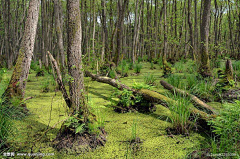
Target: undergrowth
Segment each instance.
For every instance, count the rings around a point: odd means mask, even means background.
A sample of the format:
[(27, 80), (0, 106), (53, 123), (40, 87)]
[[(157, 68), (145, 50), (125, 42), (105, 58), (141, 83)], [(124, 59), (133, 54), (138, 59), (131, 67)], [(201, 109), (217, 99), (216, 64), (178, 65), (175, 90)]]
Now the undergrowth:
[(213, 129), (214, 134), (215, 132), (215, 136), (212, 140), (212, 153), (231, 153), (240, 154), (240, 101), (235, 101), (235, 103), (230, 105), (231, 104), (225, 103), (227, 104), (223, 104), (223, 110), (219, 112), (221, 113), (216, 117), (217, 118), (210, 121), (209, 122), (209, 126), (210, 124)]

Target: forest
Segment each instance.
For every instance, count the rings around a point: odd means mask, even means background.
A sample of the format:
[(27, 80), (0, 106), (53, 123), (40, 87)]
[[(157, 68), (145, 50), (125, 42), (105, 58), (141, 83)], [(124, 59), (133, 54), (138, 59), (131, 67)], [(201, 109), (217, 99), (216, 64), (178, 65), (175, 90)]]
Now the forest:
[(0, 158), (43, 158), (70, 159), (74, 158), (103, 159), (123, 158), (170, 159), (240, 159), (240, 153), (240, 0), (234, 0), (0, 0)]

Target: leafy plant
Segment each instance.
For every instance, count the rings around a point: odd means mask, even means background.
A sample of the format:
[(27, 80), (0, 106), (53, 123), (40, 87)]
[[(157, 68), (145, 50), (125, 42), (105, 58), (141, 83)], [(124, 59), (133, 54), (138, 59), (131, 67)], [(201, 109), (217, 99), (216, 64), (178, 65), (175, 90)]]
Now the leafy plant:
[(139, 73), (140, 73), (142, 68), (142, 64), (138, 63), (137, 62), (134, 66), (134, 72), (138, 74)]
[(50, 84), (49, 80), (45, 80), (47, 81), (43, 81), (41, 84), (41, 91), (45, 93), (49, 92), (50, 88)]
[(132, 141), (136, 140), (137, 136), (137, 124), (136, 120), (133, 120), (133, 123), (131, 129), (132, 130), (131, 133), (131, 140), (134, 140)]
[(153, 71), (154, 67), (154, 64), (155, 63), (151, 62), (150, 70), (151, 68)]
[(2, 146), (3, 148), (8, 138), (12, 131), (12, 125), (11, 118), (8, 113), (8, 109), (7, 111), (6, 109), (2, 104), (2, 100), (0, 97), (0, 122), (1, 120), (0, 125), (0, 149), (2, 149)]
[(128, 66), (126, 61), (124, 60), (122, 60), (121, 64), (117, 67), (117, 71), (120, 72), (122, 77), (126, 76), (127, 75), (129, 70), (129, 66)]
[(145, 54), (142, 58), (142, 59), (145, 63), (148, 59), (148, 56), (146, 55)]
[(153, 74), (148, 73), (144, 75), (144, 80), (145, 84), (152, 85), (152, 86), (155, 85), (156, 78), (155, 77)]
[(77, 133), (81, 133), (85, 131), (85, 123), (82, 123), (82, 118), (79, 119), (78, 116), (78, 114), (76, 114), (72, 116), (68, 118), (69, 119), (65, 121), (64, 125), (68, 127), (69, 129), (73, 131), (77, 134)]
[(134, 64), (133, 66), (133, 62), (131, 62), (128, 64), (128, 68), (131, 70), (133, 70)]
[[(123, 89), (123, 91), (116, 90), (111, 96), (110, 99), (114, 104), (119, 104), (124, 107), (129, 107), (136, 104), (136, 103), (140, 103), (142, 100), (142, 96), (138, 94), (137, 95), (133, 95), (133, 92), (126, 89)], [(114, 97), (118, 97), (119, 99), (120, 100), (116, 103), (111, 99)]]
[(169, 103), (169, 109), (174, 112), (171, 116), (170, 118), (174, 128), (178, 134), (183, 134), (188, 135), (190, 130), (191, 130), (194, 125), (194, 121), (197, 121), (194, 118), (192, 123), (189, 122), (190, 117), (190, 113), (191, 114), (189, 110), (190, 104), (191, 103), (189, 98), (185, 96), (181, 96), (175, 93), (173, 95), (169, 95), (171, 96), (169, 97), (177, 102), (171, 103), (173, 102)]
[(184, 75), (186, 76), (186, 87), (187, 89), (191, 89), (195, 87), (198, 83), (198, 81), (195, 75), (190, 75), (192, 74), (188, 75)]
[(190, 91), (191, 91), (191, 93), (201, 97), (210, 97), (212, 93), (213, 89), (214, 91), (214, 85), (213, 87), (212, 83), (210, 79), (207, 79), (203, 80), (198, 81), (198, 83), (193, 87), (192, 88)]
[(185, 69), (184, 63), (181, 59), (181, 61), (175, 63), (174, 66), (175, 70), (180, 73), (186, 70)]
[(7, 72), (7, 69), (5, 68), (1, 68), (0, 71), (0, 82), (1, 82), (3, 78), (3, 74)]
[(149, 90), (153, 87), (144, 83), (138, 83), (134, 81), (134, 83), (132, 87), (133, 88), (138, 90), (143, 89), (149, 89)]
[(181, 80), (182, 80), (179, 75), (173, 74), (171, 74), (167, 79), (168, 83), (178, 88), (181, 88), (182, 83)]
[(114, 79), (116, 76), (116, 75), (114, 70), (110, 70), (109, 73), (108, 77), (109, 75), (109, 77)]
[(223, 108), (224, 108), (216, 118), (210, 121), (209, 120), (209, 125), (211, 125), (213, 129), (213, 132), (216, 133), (216, 134), (219, 139), (220, 140), (214, 140), (214, 144), (215, 144), (217, 148), (215, 151), (219, 153), (230, 152), (234, 153), (235, 152), (240, 153), (240, 148), (239, 150), (240, 144), (240, 101), (235, 101), (235, 103), (233, 104), (223, 104)]

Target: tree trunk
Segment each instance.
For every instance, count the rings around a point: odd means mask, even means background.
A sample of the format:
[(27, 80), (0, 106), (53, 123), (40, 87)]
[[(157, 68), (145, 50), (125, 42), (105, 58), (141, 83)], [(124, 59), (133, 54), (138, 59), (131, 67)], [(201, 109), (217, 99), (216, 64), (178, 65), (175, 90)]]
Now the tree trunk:
[(88, 120), (86, 115), (85, 117), (87, 110), (84, 95), (84, 82), (82, 68), (82, 58), (81, 47), (82, 35), (81, 20), (79, 4), (79, 0), (68, 0), (67, 2), (68, 18), (68, 46), (67, 50), (68, 70), (69, 74), (72, 78), (69, 85), (70, 98), (71, 102), (71, 106), (70, 111), (73, 113), (79, 113), (80, 115), (84, 115), (84, 121)]
[(170, 68), (167, 62), (167, 18), (165, 17), (167, 17), (166, 13), (167, 15), (167, 11), (166, 4), (167, 6), (166, 1), (167, 0), (163, 0), (164, 16), (164, 39), (163, 54), (162, 61), (163, 63), (164, 75), (167, 75), (171, 74), (171, 66)]
[(55, 16), (55, 21), (56, 29), (57, 39), (60, 55), (61, 63), (62, 67), (65, 67), (65, 58), (64, 51), (63, 38), (62, 34), (60, 18), (60, 10), (61, 4), (59, 4), (59, 0), (54, 0), (54, 4)]
[(4, 94), (3, 93), (3, 97), (9, 98), (16, 97), (20, 98), (22, 100), (24, 97), (24, 93), (29, 72), (31, 62), (33, 54), (37, 25), (39, 12), (39, 7), (40, 1), (38, 0), (31, 0), (29, 3), (29, 7), (27, 19), (25, 25), (25, 29), (23, 39), (21, 43), (18, 57), (11, 79), (7, 88)]
[(193, 51), (193, 46), (194, 48), (193, 43), (193, 31), (192, 27), (191, 14), (192, 16), (191, 12), (192, 4), (192, 0), (188, 0), (188, 20), (189, 28), (189, 32), (190, 40), (189, 38), (190, 44), (190, 48), (189, 52), (192, 59), (195, 60), (195, 55)]
[(200, 27), (201, 39), (200, 47), (201, 55), (201, 61), (200, 65), (199, 72), (203, 77), (208, 77), (212, 76), (210, 68), (210, 63), (208, 49), (208, 44), (209, 30), (210, 14), (211, 4), (211, 0), (204, 0), (204, 6), (202, 18), (202, 22)]

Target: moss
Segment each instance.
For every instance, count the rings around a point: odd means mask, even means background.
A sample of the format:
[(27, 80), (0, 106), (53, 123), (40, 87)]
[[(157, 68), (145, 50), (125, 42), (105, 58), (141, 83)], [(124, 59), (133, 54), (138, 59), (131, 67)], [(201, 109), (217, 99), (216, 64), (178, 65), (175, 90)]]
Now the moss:
[[(180, 136), (176, 136), (173, 138), (167, 137), (166, 128), (171, 127), (171, 123), (167, 119), (172, 113), (166, 108), (160, 105), (157, 105), (157, 111), (151, 114), (133, 113), (129, 113), (121, 114), (114, 112), (112, 108), (108, 106), (110, 103), (108, 99), (109, 97), (114, 91), (113, 87), (109, 86), (109, 85), (90, 80), (90, 78), (84, 78), (85, 85), (88, 89), (88, 98), (91, 102), (92, 109), (100, 112), (96, 115), (101, 115), (105, 122), (105, 130), (108, 134), (107, 138), (107, 142), (104, 147), (100, 147), (95, 150), (78, 156), (72, 155), (61, 154), (51, 147), (51, 142), (56, 136), (61, 126), (61, 122), (44, 136), (42, 136), (44, 131), (48, 128), (67, 117), (67, 111), (68, 109), (60, 92), (54, 93), (52, 88), (49, 93), (40, 93), (40, 83), (47, 77), (34, 77), (35, 73), (31, 73), (32, 78), (31, 82), (28, 82), (25, 97), (34, 96), (36, 97), (27, 101), (27, 107), (30, 111), (31, 115), (27, 116), (24, 120), (20, 121), (18, 120), (14, 121), (14, 126), (16, 129), (9, 140), (9, 144), (12, 146), (12, 150), (16, 152), (29, 153), (31, 152), (31, 147), (33, 152), (50, 153), (54, 153), (54, 156), (47, 156), (43, 158), (57, 158), (74, 158), (123, 158), (127, 154), (135, 158), (165, 158), (169, 159), (174, 158), (183, 158), (190, 152), (198, 147), (205, 139), (195, 132), (187, 138)], [(135, 154), (131, 154), (127, 151), (127, 147), (129, 147), (129, 141), (131, 138), (132, 124), (134, 120), (137, 122), (137, 134), (143, 142), (140, 147), (140, 151)], [(150, 63), (144, 65), (142, 70), (143, 74), (139, 76), (130, 76), (121, 80), (121, 82), (130, 86), (133, 84), (133, 79), (136, 82), (144, 82), (144, 73), (149, 72), (155, 74), (159, 81), (163, 71), (158, 70), (149, 70)], [(156, 90), (163, 92), (166, 90), (154, 88)], [(39, 141), (36, 141), (41, 138), (43, 138)]]

